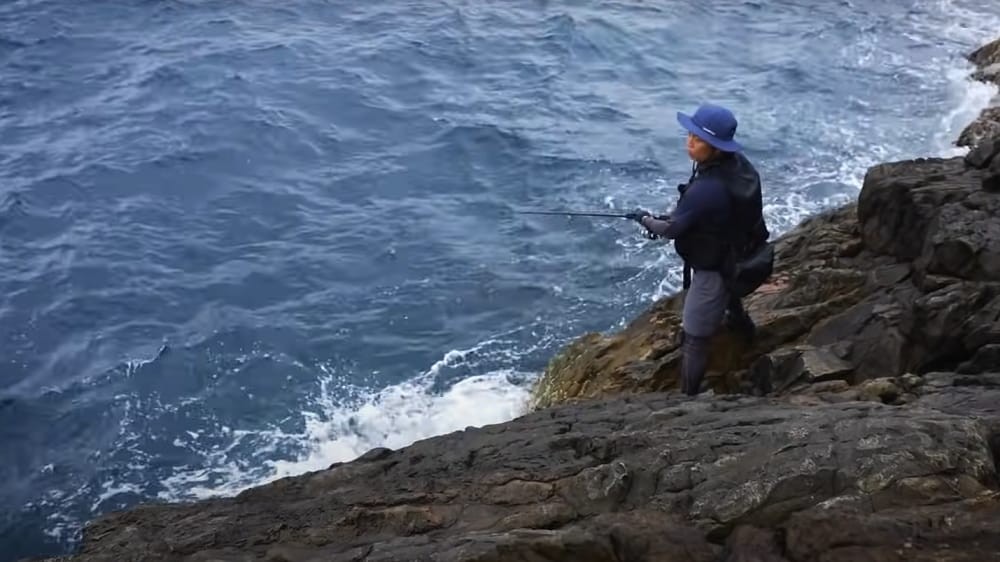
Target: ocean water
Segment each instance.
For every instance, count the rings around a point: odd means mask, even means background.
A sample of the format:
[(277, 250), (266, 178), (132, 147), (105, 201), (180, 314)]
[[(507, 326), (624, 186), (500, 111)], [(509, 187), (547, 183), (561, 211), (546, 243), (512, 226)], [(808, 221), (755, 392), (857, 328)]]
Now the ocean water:
[(425, 437), (512, 418), (522, 412), (532, 382), (559, 347), (585, 332), (614, 330), (679, 284), (678, 262), (669, 245), (647, 240), (628, 221), (516, 215), (523, 209), (667, 209), (690, 169), (675, 111), (691, 111), (703, 100), (726, 104), (738, 114), (740, 137), (764, 177), (767, 216), (777, 235), (805, 217), (856, 197), (866, 168), (880, 161), (961, 153), (951, 143), (997, 92), (970, 80), (964, 54), (1000, 33), (995, 0), (557, 2), (541, 0), (502, 2), (426, 1), (10, 0), (0, 6), (0, 561), (67, 552), (79, 542), (81, 526), (97, 515), (145, 502), (215, 497), (352, 458), (375, 446), (399, 447)]

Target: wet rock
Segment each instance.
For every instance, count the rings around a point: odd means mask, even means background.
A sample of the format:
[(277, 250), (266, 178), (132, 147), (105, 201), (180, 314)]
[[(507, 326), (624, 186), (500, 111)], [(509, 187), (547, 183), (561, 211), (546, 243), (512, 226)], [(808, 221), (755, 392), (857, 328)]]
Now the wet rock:
[[(979, 146), (985, 141), (997, 138), (1000, 134), (1000, 107), (990, 107), (983, 110), (977, 118), (963, 129), (956, 143), (957, 146), (962, 146), (972, 148)], [(999, 73), (993, 76), (1000, 76)]]
[[(967, 153), (964, 160), (970, 166), (974, 168), (981, 169), (988, 168), (998, 153), (1000, 153), (1000, 135), (991, 135), (982, 142), (977, 142), (974, 148)], [(995, 108), (999, 118), (1000, 116), (1000, 108)]]
[[(977, 417), (976, 407), (997, 408), (1000, 388), (980, 387), (984, 399), (953, 414), (921, 405), (898, 407), (859, 401), (805, 406), (770, 398), (702, 397), (694, 400), (658, 393), (565, 405), (535, 412), (503, 424), (469, 429), (417, 442), (407, 448), (262, 486), (233, 498), (182, 505), (144, 507), (105, 516), (87, 528), (80, 553), (72, 560), (246, 560), (447, 560), (457, 562), (516, 560), (715, 561), (719, 559), (780, 562), (783, 538), (766, 530), (786, 527), (795, 562), (832, 543), (808, 529), (843, 524), (842, 515), (830, 506), (855, 506), (862, 525), (876, 525), (870, 511), (902, 510), (901, 518), (941, 513), (941, 504), (954, 505), (958, 517), (997, 481), (988, 411)], [(1000, 528), (982, 525), (983, 541), (994, 541)], [(979, 552), (979, 546), (952, 544), (956, 552)], [(884, 543), (857, 543), (880, 553)], [(942, 385), (933, 392), (944, 396), (954, 385)]]
[(1000, 63), (1000, 39), (996, 39), (986, 44), (981, 46), (968, 55), (969, 60), (974, 64), (981, 67), (993, 64)]
[(993, 82), (1000, 85), (1000, 38), (977, 49), (969, 55), (969, 59), (978, 69), (973, 78), (979, 80)]
[[(986, 141), (1000, 137), (1000, 107), (988, 107), (971, 123), (963, 130), (956, 143), (959, 146), (974, 148)], [(969, 60), (978, 68), (971, 76), (975, 80), (1000, 85), (1000, 40), (983, 46), (969, 55)]]

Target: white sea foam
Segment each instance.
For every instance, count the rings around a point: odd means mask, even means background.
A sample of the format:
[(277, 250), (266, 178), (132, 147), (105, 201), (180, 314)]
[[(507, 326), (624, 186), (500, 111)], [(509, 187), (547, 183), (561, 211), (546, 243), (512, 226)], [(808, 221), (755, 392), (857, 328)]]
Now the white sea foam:
[(333, 462), (348, 461), (374, 447), (400, 448), (418, 440), (474, 426), (479, 426), (506, 421), (522, 413), (528, 393), (524, 386), (511, 382), (510, 372), (497, 372), (472, 377), (459, 381), (442, 394), (433, 394), (420, 380), (392, 386), (369, 397), (356, 407), (344, 409), (331, 406), (329, 415), (308, 415), (306, 432), (307, 452), (299, 460), (269, 462), (274, 469), (273, 477), (282, 477), (324, 468)]
[[(301, 432), (291, 433), (276, 429), (265, 431), (230, 431), (229, 445), (205, 452), (206, 458), (200, 467), (179, 470), (162, 482), (164, 489), (159, 496), (166, 500), (195, 499), (236, 494), (242, 490), (281, 478), (328, 467), (332, 463), (348, 461), (375, 447), (400, 448), (422, 439), (462, 429), (506, 421), (524, 412), (528, 396), (526, 384), (534, 375), (501, 369), (470, 376), (441, 389), (434, 388), (444, 370), (473, 365), (485, 355), (505, 353), (496, 340), (489, 340), (469, 349), (449, 351), (426, 371), (415, 378), (374, 391), (356, 390), (345, 393), (342, 379), (328, 372), (321, 379), (318, 393), (312, 404), (302, 412), (304, 427)], [(238, 458), (230, 453), (246, 444), (245, 439), (260, 445), (251, 459)], [(279, 456), (278, 451), (290, 447), (297, 451), (290, 460), (268, 460)], [(344, 394), (352, 394), (356, 397), (345, 401)]]
[[(536, 374), (501, 368), (462, 378), (452, 384), (442, 384), (453, 372), (478, 369), (480, 364), (517, 363), (521, 355), (535, 351), (537, 345), (517, 352), (511, 341), (496, 337), (464, 350), (451, 350), (429, 368), (412, 379), (377, 390), (350, 388), (338, 374), (326, 368), (319, 374), (317, 394), (302, 411), (291, 415), (302, 419), (300, 432), (273, 428), (249, 430), (230, 427), (213, 419), (202, 420), (206, 428), (177, 434), (172, 439), (172, 446), (186, 449), (199, 457), (195, 465), (178, 467), (153, 485), (160, 486), (159, 499), (175, 501), (231, 496), (243, 490), (281, 478), (323, 468), (335, 462), (348, 461), (375, 447), (402, 447), (422, 439), (462, 429), (506, 421), (522, 413), (527, 403), (529, 383)], [(150, 437), (140, 429), (164, 414), (175, 413), (178, 409), (126, 394), (114, 397), (123, 411), (118, 430), (117, 449), (129, 451), (130, 462), (105, 476), (66, 490), (55, 489), (24, 508), (82, 504), (94, 513), (115, 509), (122, 495), (148, 496), (154, 461), (141, 447)], [(85, 514), (71, 510), (53, 510), (47, 517), (46, 534), (58, 542), (77, 541)], [(546, 337), (540, 337), (537, 346), (550, 343)]]
[(989, 106), (995, 101), (998, 91), (995, 85), (969, 79), (968, 68), (952, 68), (947, 71), (949, 86), (949, 97), (957, 101), (951, 110), (942, 115), (940, 128), (933, 139), (939, 156), (947, 157), (961, 155), (967, 152), (968, 148), (955, 146), (954, 142), (965, 127), (979, 116), (983, 109)]

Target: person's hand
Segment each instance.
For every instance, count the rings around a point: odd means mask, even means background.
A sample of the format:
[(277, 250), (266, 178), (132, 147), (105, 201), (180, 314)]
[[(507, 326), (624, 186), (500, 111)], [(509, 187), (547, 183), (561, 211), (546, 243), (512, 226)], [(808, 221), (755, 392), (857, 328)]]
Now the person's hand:
[(626, 218), (633, 220), (641, 224), (644, 217), (651, 216), (651, 213), (643, 209), (636, 209), (631, 212), (626, 214)]

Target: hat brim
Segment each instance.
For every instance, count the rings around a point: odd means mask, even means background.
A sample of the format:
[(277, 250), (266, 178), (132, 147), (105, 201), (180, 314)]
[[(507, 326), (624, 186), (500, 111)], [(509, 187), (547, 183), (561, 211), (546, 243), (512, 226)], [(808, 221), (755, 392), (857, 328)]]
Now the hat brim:
[(677, 120), (682, 127), (702, 140), (714, 147), (725, 152), (740, 152), (744, 149), (741, 144), (734, 140), (726, 141), (715, 137), (705, 131), (694, 122), (691, 116), (677, 111)]

